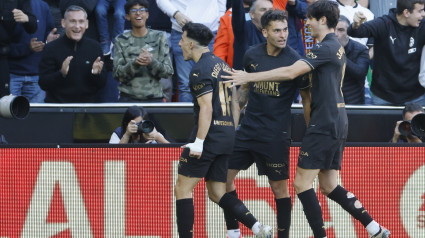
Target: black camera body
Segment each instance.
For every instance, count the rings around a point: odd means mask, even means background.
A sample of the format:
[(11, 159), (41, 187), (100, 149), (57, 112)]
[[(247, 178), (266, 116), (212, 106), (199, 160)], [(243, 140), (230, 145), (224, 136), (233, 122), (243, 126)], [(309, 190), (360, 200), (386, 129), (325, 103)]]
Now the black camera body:
[(419, 137), (423, 142), (425, 138), (425, 113), (421, 113), (414, 116), (411, 121), (404, 121), (400, 124), (398, 128), (400, 132), (400, 134), (407, 137), (407, 136), (411, 136), (413, 135)]
[(149, 120), (144, 120), (135, 124), (138, 126), (137, 133), (140, 134), (146, 134), (150, 133), (154, 130), (155, 126), (153, 122)]

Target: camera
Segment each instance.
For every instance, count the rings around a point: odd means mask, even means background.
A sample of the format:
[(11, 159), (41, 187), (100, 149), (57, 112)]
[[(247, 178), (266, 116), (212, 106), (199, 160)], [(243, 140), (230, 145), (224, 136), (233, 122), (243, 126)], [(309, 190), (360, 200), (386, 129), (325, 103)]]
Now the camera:
[(421, 113), (414, 116), (411, 121), (404, 121), (400, 124), (398, 128), (400, 132), (400, 134), (407, 137), (407, 136), (411, 136), (413, 135), (418, 137), (422, 139), (422, 142), (425, 137), (425, 113)]
[(149, 120), (144, 120), (141, 122), (136, 123), (137, 127), (138, 125), (137, 133), (140, 134), (146, 133), (147, 134), (153, 131), (155, 126), (153, 122)]
[(0, 117), (9, 118), (20, 119), (24, 119), (28, 116), (30, 108), (30, 104), (27, 98), (23, 96), (8, 95), (1, 98), (0, 99)]

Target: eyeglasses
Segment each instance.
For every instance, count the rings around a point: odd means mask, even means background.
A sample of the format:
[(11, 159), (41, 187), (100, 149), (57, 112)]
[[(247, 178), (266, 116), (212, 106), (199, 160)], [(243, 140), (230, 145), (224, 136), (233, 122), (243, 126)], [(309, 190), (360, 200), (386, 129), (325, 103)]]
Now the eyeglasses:
[(132, 9), (129, 11), (131, 15), (132, 14), (143, 13), (148, 12), (148, 9), (146, 8), (141, 8), (139, 9)]

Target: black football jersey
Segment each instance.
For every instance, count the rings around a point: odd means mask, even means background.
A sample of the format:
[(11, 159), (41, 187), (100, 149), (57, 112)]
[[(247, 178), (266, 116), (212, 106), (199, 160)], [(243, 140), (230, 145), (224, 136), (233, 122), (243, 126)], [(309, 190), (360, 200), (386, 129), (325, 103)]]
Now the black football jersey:
[(204, 150), (217, 154), (230, 154), (233, 150), (235, 130), (231, 108), (232, 90), (228, 87), (231, 83), (226, 83), (224, 79), (221, 78), (224, 69), (230, 70), (230, 67), (222, 60), (211, 52), (208, 52), (203, 54), (198, 62), (194, 64), (189, 76), (189, 84), (193, 98), (194, 108), (195, 127), (192, 132), (191, 141), (195, 139), (198, 128), (198, 121), (200, 108), (197, 101), (197, 98), (209, 93), (212, 93), (212, 102), (213, 112), (211, 124), (206, 138), (204, 144)]
[(311, 94), (312, 99), (311, 106), (311, 119), (307, 132), (324, 134), (343, 139), (347, 137), (348, 122), (343, 95), (342, 91), (342, 87), (346, 64), (346, 57), (344, 49), (340, 44), (335, 34), (331, 33), (324, 38), (322, 42), (316, 44), (303, 60), (311, 67), (310, 80), (312, 81)]
[[(299, 89), (309, 88), (309, 82), (308, 77), (299, 77), (294, 80), (281, 82), (260, 82), (250, 83), (250, 90), (246, 112), (241, 122), (241, 126), (236, 135), (240, 140), (254, 140), (264, 142), (268, 142), (272, 141), (277, 137), (290, 138), (289, 131), (291, 123), (291, 107), (297, 87)], [(288, 46), (283, 49), (277, 56), (271, 56), (267, 54), (267, 43), (261, 43), (250, 48), (246, 53), (244, 59), (244, 67), (247, 72), (258, 72), (271, 70), (277, 68), (291, 65), (301, 58), (297, 52)]]

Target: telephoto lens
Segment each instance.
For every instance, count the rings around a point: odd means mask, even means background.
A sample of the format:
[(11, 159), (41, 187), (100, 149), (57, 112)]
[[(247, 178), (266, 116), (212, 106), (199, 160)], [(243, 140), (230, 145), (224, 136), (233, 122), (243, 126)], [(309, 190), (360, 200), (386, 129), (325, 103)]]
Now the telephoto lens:
[(411, 123), (408, 121), (404, 121), (400, 123), (398, 129), (401, 135), (405, 136), (408, 137), (406, 136), (411, 136), (412, 134)]
[(142, 121), (142, 122), (138, 124), (138, 131), (136, 131), (140, 134), (146, 133), (147, 134), (153, 131), (154, 127), (155, 127), (153, 122), (149, 120), (146, 120)]
[(423, 113), (421, 113), (416, 115), (412, 118), (411, 125), (411, 129), (413, 134), (419, 137), (424, 138), (425, 138), (425, 114)]

